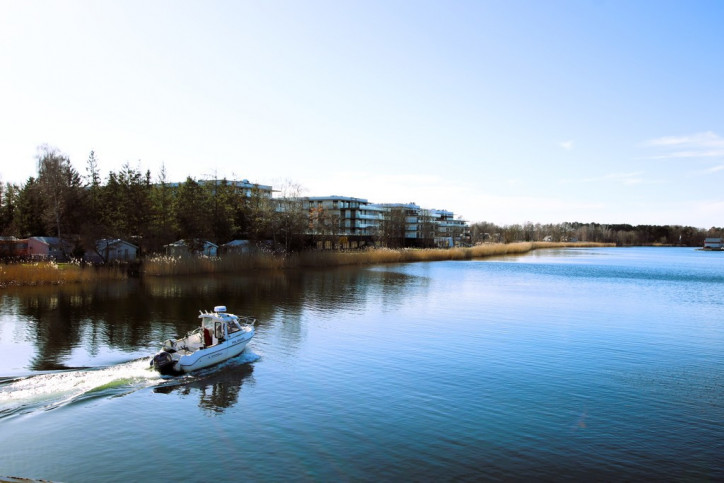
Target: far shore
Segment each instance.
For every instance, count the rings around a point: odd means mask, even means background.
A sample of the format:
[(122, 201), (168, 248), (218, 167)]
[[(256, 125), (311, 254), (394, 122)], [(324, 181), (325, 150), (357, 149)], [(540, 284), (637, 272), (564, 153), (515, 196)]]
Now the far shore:
[[(240, 273), (258, 270), (287, 270), (321, 268), (339, 266), (359, 266), (380, 264), (454, 260), (467, 260), (499, 256), (524, 254), (537, 249), (558, 248), (611, 247), (615, 244), (577, 242), (517, 242), (506, 244), (485, 244), (472, 247), (463, 247), (444, 249), (389, 249), (385, 248), (347, 251), (310, 251), (281, 255), (268, 253), (234, 254), (221, 257), (175, 257), (159, 256), (143, 259), (132, 267), (134, 274), (141, 277), (166, 277), (209, 274)], [(10, 286), (35, 286), (119, 280), (129, 277), (129, 266), (113, 265), (105, 267), (91, 267), (73, 263), (33, 262), (0, 264), (0, 288)]]

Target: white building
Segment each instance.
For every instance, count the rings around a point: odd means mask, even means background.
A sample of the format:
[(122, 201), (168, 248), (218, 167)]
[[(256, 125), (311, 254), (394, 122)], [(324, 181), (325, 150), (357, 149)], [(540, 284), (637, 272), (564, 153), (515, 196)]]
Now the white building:
[[(303, 208), (309, 212), (310, 221), (308, 234), (321, 237), (344, 237), (348, 240), (341, 242), (348, 248), (355, 248), (373, 243), (373, 239), (378, 233), (385, 211), (381, 206), (369, 203), (366, 199), (333, 195), (318, 197), (303, 197)], [(332, 248), (332, 242), (331, 238), (327, 240), (317, 240), (318, 247)]]
[[(220, 185), (225, 182), (241, 190), (241, 191), (246, 197), (250, 198), (255, 195), (265, 198), (271, 198), (274, 191), (272, 186), (249, 182), (247, 179), (240, 180), (199, 180), (196, 182), (200, 185), (215, 184)], [(184, 183), (178, 182), (166, 183), (170, 187), (177, 188), (179, 187)]]

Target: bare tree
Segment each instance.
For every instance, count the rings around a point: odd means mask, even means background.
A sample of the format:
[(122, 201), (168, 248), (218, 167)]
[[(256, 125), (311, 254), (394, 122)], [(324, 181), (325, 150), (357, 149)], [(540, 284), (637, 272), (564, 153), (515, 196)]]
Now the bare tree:
[(405, 242), (406, 216), (405, 209), (401, 207), (390, 207), (385, 214), (382, 224), (381, 234), (383, 243), (390, 248), (398, 248), (403, 247)]
[(277, 198), (276, 209), (273, 215), (273, 230), (275, 241), (278, 234), (286, 252), (304, 247), (303, 239), (305, 230), (309, 222), (309, 215), (308, 211), (304, 209), (304, 205), (302, 197), (303, 188), (297, 183), (287, 180), (282, 186), (280, 190), (280, 197)]

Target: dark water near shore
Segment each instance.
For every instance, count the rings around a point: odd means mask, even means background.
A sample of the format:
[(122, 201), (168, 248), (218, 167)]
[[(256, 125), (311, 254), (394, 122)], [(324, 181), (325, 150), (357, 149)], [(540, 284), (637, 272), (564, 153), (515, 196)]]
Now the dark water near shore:
[[(0, 312), (0, 474), (63, 481), (143, 481), (179, 478), (185, 481), (314, 481), (627, 480), (724, 480), (724, 255), (685, 248), (601, 248), (538, 251), (518, 257), (206, 278), (164, 279), (86, 286), (2, 290)], [(197, 311), (225, 303), (232, 313), (255, 315), (260, 321), (255, 337), (242, 355), (215, 368), (178, 378), (162, 378), (147, 369), (147, 358), (163, 339), (195, 328)]]

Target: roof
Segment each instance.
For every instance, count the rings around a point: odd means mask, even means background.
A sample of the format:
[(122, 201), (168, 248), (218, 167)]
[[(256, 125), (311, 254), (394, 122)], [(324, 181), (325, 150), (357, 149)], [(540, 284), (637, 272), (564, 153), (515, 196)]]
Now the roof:
[(47, 245), (59, 245), (60, 243), (60, 239), (56, 237), (30, 237), (30, 239), (38, 241)]
[[(167, 247), (186, 247), (187, 245), (187, 241), (182, 239), (172, 243), (165, 245)], [(215, 247), (219, 246), (209, 241), (203, 241), (203, 246), (208, 246), (210, 245)]]
[(343, 196), (335, 195), (329, 195), (331, 196), (326, 196), (304, 197), (310, 201), (354, 201), (364, 203), (368, 203), (367, 199), (352, 197)]
[(136, 245), (121, 239), (101, 239), (96, 242), (96, 246), (102, 246), (106, 247), (119, 244), (124, 244), (129, 245), (135, 248), (139, 247)]
[(222, 245), (223, 246), (229, 247), (244, 246), (250, 244), (250, 240), (234, 240), (229, 242)]

